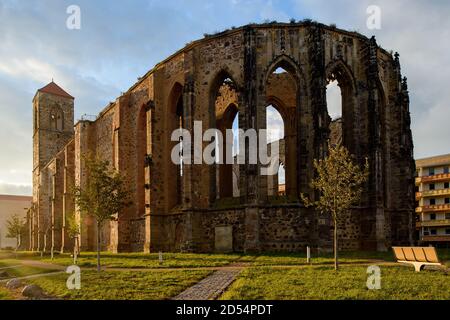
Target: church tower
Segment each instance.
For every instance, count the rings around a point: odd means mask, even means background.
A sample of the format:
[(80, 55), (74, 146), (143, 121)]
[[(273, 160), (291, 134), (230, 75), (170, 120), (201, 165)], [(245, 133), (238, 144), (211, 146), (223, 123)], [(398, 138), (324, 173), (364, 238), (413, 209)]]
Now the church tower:
[(74, 136), (74, 98), (64, 90), (52, 81), (44, 87), (38, 90), (33, 99), (33, 201), (36, 206), (36, 211), (34, 214), (32, 232), (32, 248), (36, 250), (41, 250), (49, 240), (44, 238), (48, 222), (46, 219), (48, 215), (50, 198), (52, 197), (51, 190), (51, 180), (47, 176), (42, 174), (46, 166), (56, 155)]

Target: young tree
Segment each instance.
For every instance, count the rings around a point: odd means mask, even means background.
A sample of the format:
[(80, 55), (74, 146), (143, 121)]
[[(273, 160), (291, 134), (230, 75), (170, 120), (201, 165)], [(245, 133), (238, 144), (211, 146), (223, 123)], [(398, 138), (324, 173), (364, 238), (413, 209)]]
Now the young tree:
[(321, 213), (325, 213), (330, 214), (333, 221), (334, 229), (334, 250), (335, 270), (338, 270), (338, 224), (351, 207), (353, 205), (359, 201), (363, 190), (363, 185), (367, 180), (369, 171), (367, 158), (364, 168), (361, 169), (358, 165), (354, 163), (353, 158), (345, 147), (339, 145), (335, 146), (329, 146), (328, 155), (324, 160), (315, 160), (314, 164), (317, 174), (311, 183), (311, 187), (320, 193), (318, 201), (312, 201), (302, 193), (302, 200), (307, 207), (313, 206)]
[(80, 231), (80, 226), (76, 218), (74, 212), (73, 214), (69, 214), (66, 218), (67, 233), (69, 238), (73, 239), (74, 243), (73, 252), (73, 260), (74, 264), (77, 264), (77, 261), (79, 249), (79, 242), (78, 242)]
[(114, 170), (109, 167), (109, 162), (101, 160), (92, 156), (85, 157), (86, 169), (88, 173), (87, 183), (82, 187), (76, 185), (74, 194), (76, 203), (84, 214), (85, 212), (96, 220), (97, 228), (97, 269), (100, 273), (101, 266), (100, 261), (101, 239), (101, 230), (104, 223), (109, 220), (115, 220), (115, 214), (131, 204), (129, 200), (130, 194), (126, 188), (124, 179), (120, 173)]
[(11, 216), (11, 217), (7, 222), (7, 233), (6, 237), (9, 238), (15, 238), (16, 240), (16, 246), (15, 251), (17, 252), (21, 244), (21, 237), (25, 227), (25, 224), (24, 219), (20, 218), (19, 214), (15, 214)]

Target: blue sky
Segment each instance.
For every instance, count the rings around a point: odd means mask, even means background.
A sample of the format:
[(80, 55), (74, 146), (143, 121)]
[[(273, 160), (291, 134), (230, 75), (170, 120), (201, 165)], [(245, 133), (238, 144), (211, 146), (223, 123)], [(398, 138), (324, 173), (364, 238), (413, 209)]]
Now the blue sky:
[[(416, 157), (450, 153), (450, 128), (448, 124), (450, 93), (447, 86), (450, 81), (450, 1), (384, 1), (261, 0), (165, 0), (97, 1), (25, 0), (0, 0), (0, 164), (0, 193), (27, 194), (31, 193), (32, 141), (31, 101), (36, 90), (53, 79), (76, 98), (76, 119), (83, 114), (95, 115), (122, 92), (126, 90), (153, 66), (189, 42), (202, 37), (204, 33), (211, 33), (232, 27), (267, 20), (288, 21), (291, 17), (297, 19), (310, 18), (327, 24), (334, 23), (341, 28), (358, 31), (368, 36), (375, 34), (380, 45), (388, 50), (399, 51), (404, 75), (409, 79)], [(381, 8), (382, 30), (368, 30), (366, 26), (366, 8), (373, 3)], [(66, 29), (67, 7), (74, 4), (81, 8), (81, 30)]]

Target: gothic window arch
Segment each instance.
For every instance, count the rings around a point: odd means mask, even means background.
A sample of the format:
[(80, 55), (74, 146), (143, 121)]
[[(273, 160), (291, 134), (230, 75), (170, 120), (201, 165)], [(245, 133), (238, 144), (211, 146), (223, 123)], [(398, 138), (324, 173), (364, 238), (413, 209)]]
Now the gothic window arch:
[(228, 198), (239, 197), (240, 193), (239, 188), (239, 175), (233, 176), (233, 170), (238, 170), (239, 166), (234, 165), (226, 162), (227, 157), (230, 158), (228, 152), (232, 152), (232, 157), (235, 161), (238, 154), (237, 144), (235, 140), (229, 141), (226, 132), (231, 129), (237, 134), (239, 127), (238, 85), (232, 76), (225, 68), (219, 71), (212, 82), (210, 88), (211, 104), (210, 108), (211, 112), (211, 127), (217, 128), (221, 131), (224, 144), (223, 155), (219, 155), (222, 160), (221, 162), (218, 157), (211, 179), (212, 183), (211, 188), (211, 201), (222, 198)]
[(355, 100), (356, 90), (355, 81), (351, 70), (342, 60), (337, 60), (332, 62), (327, 66), (325, 74), (327, 82), (327, 110), (330, 118), (331, 142), (333, 144), (342, 143), (351, 153), (355, 154), (355, 150), (356, 146), (355, 139), (357, 127), (357, 115), (355, 107)]
[(63, 112), (61, 108), (57, 106), (56, 106), (51, 109), (50, 116), (50, 129), (52, 130), (59, 131), (63, 131), (64, 129), (64, 116)]
[[(301, 162), (304, 158), (299, 158), (299, 151), (302, 149), (300, 143), (306, 136), (306, 131), (297, 122), (307, 114), (306, 105), (302, 104), (307, 92), (303, 73), (297, 63), (291, 58), (285, 55), (275, 58), (266, 70), (264, 87), (266, 99), (266, 126), (268, 127), (270, 122), (279, 123), (275, 128), (282, 131), (283, 139), (280, 139), (280, 151), (285, 159), (277, 177), (273, 177), (273, 181), (268, 181), (268, 195), (284, 194), (293, 197), (297, 197), (300, 182), (299, 175), (302, 166)], [(267, 111), (270, 110), (268, 107), (272, 108), (271, 117)], [(278, 179), (284, 176), (281, 180)]]
[(182, 142), (181, 138), (179, 142), (171, 141), (171, 134), (176, 130), (184, 128), (184, 111), (183, 92), (184, 88), (182, 84), (176, 81), (172, 88), (168, 98), (167, 119), (167, 132), (169, 133), (167, 136), (167, 145), (170, 147), (166, 149), (168, 162), (169, 160), (168, 170), (166, 170), (167, 180), (166, 193), (167, 191), (168, 206), (167, 210), (170, 211), (181, 206), (183, 203), (183, 155), (182, 150), (179, 164), (171, 162), (171, 154), (172, 150), (177, 144)]

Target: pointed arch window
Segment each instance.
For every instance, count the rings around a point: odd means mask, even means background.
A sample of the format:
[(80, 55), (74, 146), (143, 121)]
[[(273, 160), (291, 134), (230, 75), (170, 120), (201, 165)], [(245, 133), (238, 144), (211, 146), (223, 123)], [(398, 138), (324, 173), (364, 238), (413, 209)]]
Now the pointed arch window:
[(58, 107), (55, 107), (51, 110), (50, 115), (50, 129), (52, 130), (59, 131), (63, 131), (64, 129), (64, 117), (62, 109)]

